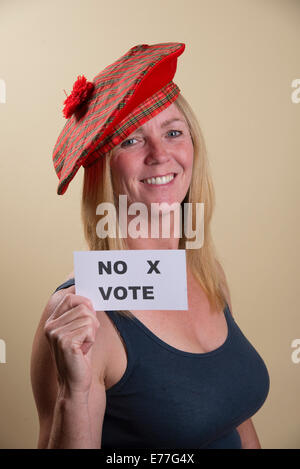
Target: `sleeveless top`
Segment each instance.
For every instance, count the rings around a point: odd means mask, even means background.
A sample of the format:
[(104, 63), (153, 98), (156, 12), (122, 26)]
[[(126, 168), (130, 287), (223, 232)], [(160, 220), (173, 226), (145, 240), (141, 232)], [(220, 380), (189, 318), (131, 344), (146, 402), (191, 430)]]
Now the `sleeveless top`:
[[(101, 449), (146, 448), (175, 448), (206, 449), (241, 448), (241, 440), (236, 427), (254, 415), (263, 404), (268, 394), (270, 384), (268, 371), (263, 360), (241, 331), (226, 304), (224, 312), (228, 328), (228, 333), (225, 342), (215, 350), (205, 353), (194, 353), (182, 351), (173, 347), (160, 339), (135, 317), (133, 319), (122, 316), (116, 311), (105, 311), (118, 330), (126, 346), (127, 358), (127, 368), (119, 381), (106, 391), (107, 402), (103, 423)], [(73, 278), (58, 287), (55, 291), (75, 284)]]

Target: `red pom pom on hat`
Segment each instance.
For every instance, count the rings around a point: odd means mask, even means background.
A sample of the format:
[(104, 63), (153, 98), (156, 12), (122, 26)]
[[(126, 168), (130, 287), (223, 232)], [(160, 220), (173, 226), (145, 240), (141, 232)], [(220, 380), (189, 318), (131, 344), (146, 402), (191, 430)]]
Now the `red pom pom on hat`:
[(76, 81), (73, 86), (72, 92), (66, 99), (64, 102), (64, 106), (63, 113), (65, 118), (71, 117), (74, 113), (90, 96), (94, 88), (94, 84), (92, 82), (88, 82), (85, 76), (84, 75), (78, 76)]

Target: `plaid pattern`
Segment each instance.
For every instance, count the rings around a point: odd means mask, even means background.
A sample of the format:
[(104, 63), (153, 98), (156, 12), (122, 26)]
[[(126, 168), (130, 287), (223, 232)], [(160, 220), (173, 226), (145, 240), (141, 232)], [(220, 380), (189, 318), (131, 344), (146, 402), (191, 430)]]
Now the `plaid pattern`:
[(60, 195), (64, 193), (80, 166), (88, 166), (101, 156), (118, 144), (137, 128), (167, 107), (177, 98), (180, 91), (178, 87), (172, 80), (176, 71), (178, 57), (184, 50), (186, 46), (182, 43), (163, 43), (148, 46), (144, 44), (133, 47), (124, 55), (97, 75), (93, 81), (95, 87), (92, 94), (85, 104), (69, 118), (59, 136), (53, 151), (53, 164), (59, 180), (57, 192)]

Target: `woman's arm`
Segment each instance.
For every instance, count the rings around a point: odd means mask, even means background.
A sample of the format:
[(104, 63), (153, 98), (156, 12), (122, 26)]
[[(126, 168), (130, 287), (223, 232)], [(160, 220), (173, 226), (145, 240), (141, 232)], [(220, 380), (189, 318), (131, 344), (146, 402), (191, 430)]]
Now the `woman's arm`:
[[(47, 449), (101, 449), (101, 433), (106, 400), (105, 389), (101, 383), (94, 383), (89, 395), (71, 395), (63, 390), (59, 390), (53, 415), (53, 419)], [(96, 423), (95, 416), (98, 420)]]
[(242, 445), (242, 449), (261, 449), (260, 443), (258, 437), (251, 419), (245, 420), (242, 424), (237, 427), (241, 440)]
[(31, 365), (31, 379), (34, 396), (39, 416), (40, 426), (38, 448), (101, 448), (102, 426), (106, 404), (106, 397), (104, 381), (105, 358), (104, 342), (97, 332), (97, 338), (91, 350), (92, 354), (92, 370), (93, 375), (92, 384), (88, 393), (70, 393), (58, 383), (56, 366), (50, 350), (48, 342), (44, 333), (44, 324), (65, 294), (75, 291), (73, 286), (53, 294), (45, 309), (36, 332), (32, 348)]
[(59, 390), (53, 415), (53, 419), (47, 449), (53, 449), (57, 448), (68, 449), (101, 449), (102, 426), (106, 403), (105, 385), (97, 380), (92, 384), (89, 395), (71, 395), (63, 390)]

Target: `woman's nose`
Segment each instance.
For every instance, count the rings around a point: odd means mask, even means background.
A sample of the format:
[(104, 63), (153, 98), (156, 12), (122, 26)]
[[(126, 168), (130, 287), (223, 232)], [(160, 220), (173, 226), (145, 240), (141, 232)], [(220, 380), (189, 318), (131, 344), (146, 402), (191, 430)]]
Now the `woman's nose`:
[(148, 150), (145, 159), (145, 163), (149, 165), (163, 163), (168, 161), (170, 157), (165, 147), (162, 143), (158, 142), (150, 142), (148, 146)]

